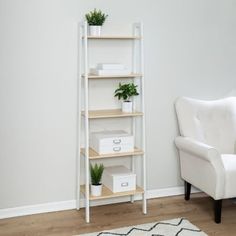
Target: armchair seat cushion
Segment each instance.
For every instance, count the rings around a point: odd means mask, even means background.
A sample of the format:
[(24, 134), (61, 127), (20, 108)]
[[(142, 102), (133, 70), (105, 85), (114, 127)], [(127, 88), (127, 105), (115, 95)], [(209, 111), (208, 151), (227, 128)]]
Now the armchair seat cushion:
[(236, 155), (232, 154), (222, 154), (221, 156), (223, 165), (225, 170), (225, 194), (224, 198), (232, 198), (236, 196)]

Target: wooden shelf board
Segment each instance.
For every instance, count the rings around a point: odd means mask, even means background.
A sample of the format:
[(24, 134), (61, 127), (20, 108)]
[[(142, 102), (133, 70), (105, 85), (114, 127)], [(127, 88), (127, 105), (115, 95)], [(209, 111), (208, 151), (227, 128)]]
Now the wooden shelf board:
[[(125, 152), (117, 153), (103, 154), (99, 154), (94, 150), (91, 148), (89, 148), (89, 159), (93, 160), (94, 159), (100, 159), (107, 158), (118, 157), (133, 156), (142, 155), (145, 153), (142, 150), (135, 147), (133, 152)], [(85, 154), (85, 149), (83, 148), (81, 148), (81, 152), (84, 156)]]
[[(107, 110), (90, 110), (89, 113), (89, 119), (94, 119), (107, 118), (111, 118), (128, 117), (141, 116), (144, 114), (141, 112), (135, 111), (131, 113), (126, 113), (121, 111), (121, 109), (111, 109)], [(85, 115), (84, 111), (82, 111), (82, 115), (84, 116)]]
[(126, 36), (110, 35), (104, 35), (100, 36), (87, 36), (88, 39), (99, 39), (97, 40), (102, 39), (106, 39), (104, 40), (108, 39), (121, 40), (128, 40), (141, 39), (141, 37), (137, 36)]
[[(129, 196), (133, 195), (140, 194), (144, 193), (144, 191), (141, 187), (137, 186), (135, 191), (130, 191), (114, 193), (106, 187), (104, 186), (102, 186), (102, 195), (97, 197), (98, 196), (92, 196), (90, 195), (89, 199), (92, 200), (96, 200), (112, 198), (125, 196)], [(82, 193), (85, 194), (85, 185), (82, 185), (80, 188)]]
[[(120, 78), (129, 78), (142, 77), (142, 74), (138, 73), (130, 73), (132, 74), (122, 75), (97, 75), (89, 74), (88, 77), (90, 79), (105, 79)], [(83, 74), (82, 77), (85, 77)]]

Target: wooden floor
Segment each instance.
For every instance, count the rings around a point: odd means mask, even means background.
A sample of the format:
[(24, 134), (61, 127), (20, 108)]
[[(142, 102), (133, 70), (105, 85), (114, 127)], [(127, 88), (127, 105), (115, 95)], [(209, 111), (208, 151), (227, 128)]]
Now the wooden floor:
[(83, 233), (115, 228), (169, 219), (181, 217), (185, 217), (194, 224), (204, 231), (209, 235), (220, 235), (227, 236), (236, 235), (236, 203), (232, 200), (227, 200), (223, 201), (222, 222), (221, 224), (215, 224), (213, 220), (213, 201), (208, 197), (202, 194), (191, 194), (191, 200), (187, 202), (183, 200), (183, 196), (154, 199), (148, 201), (148, 214), (144, 216), (141, 212), (141, 203), (140, 201), (133, 203), (126, 203), (94, 207), (91, 209), (92, 217), (90, 224), (86, 224), (84, 220), (84, 209), (79, 211), (73, 210), (27, 216), (8, 219), (0, 220), (0, 236), (70, 236)]

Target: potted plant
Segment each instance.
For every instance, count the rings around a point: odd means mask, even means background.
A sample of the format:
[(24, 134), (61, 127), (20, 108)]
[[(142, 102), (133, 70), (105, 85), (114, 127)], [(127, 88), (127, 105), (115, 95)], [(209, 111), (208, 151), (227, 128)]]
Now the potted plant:
[(115, 90), (115, 97), (118, 97), (119, 101), (121, 99), (123, 99), (122, 106), (122, 112), (126, 112), (129, 113), (133, 111), (133, 105), (131, 100), (129, 99), (133, 96), (136, 96), (140, 94), (137, 91), (137, 85), (134, 85), (134, 83), (130, 83), (124, 84), (119, 83), (119, 88)]
[(97, 163), (93, 166), (91, 163), (90, 166), (91, 184), (91, 195), (94, 196), (101, 196), (102, 192), (102, 187), (101, 180), (104, 169), (104, 168), (103, 164), (98, 165)]
[(101, 34), (101, 27), (105, 21), (108, 15), (106, 15), (100, 10), (93, 9), (95, 10), (91, 11), (85, 15), (87, 21), (89, 25), (89, 32), (91, 36), (100, 36)]

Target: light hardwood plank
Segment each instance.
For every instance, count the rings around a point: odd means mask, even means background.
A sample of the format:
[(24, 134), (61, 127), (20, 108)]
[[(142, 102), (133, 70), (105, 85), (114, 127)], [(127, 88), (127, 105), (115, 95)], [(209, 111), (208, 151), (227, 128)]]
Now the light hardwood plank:
[[(128, 78), (142, 77), (142, 74), (138, 73), (130, 73), (132, 74), (122, 75), (99, 75), (89, 74), (88, 77), (90, 79), (108, 79), (117, 78), (130, 79)], [(82, 77), (85, 77), (83, 74)]]
[(125, 36), (109, 35), (104, 35), (100, 36), (87, 36), (88, 39), (105, 40), (111, 39), (114, 40), (128, 40), (141, 39), (141, 37), (135, 36)]
[[(110, 109), (106, 110), (90, 110), (88, 115), (89, 117), (89, 119), (93, 119), (110, 118), (128, 117), (141, 116), (144, 114), (141, 112), (135, 111), (131, 113), (126, 113), (121, 111), (123, 110), (120, 109)], [(85, 115), (84, 111), (82, 111), (82, 115), (84, 116)]]
[[(92, 196), (90, 195), (89, 199), (91, 200), (95, 200), (106, 199), (120, 197), (125, 196), (129, 196), (138, 194), (142, 194), (144, 192), (142, 188), (138, 186), (137, 185), (136, 190), (123, 192), (114, 193), (106, 187), (103, 184), (102, 189), (102, 195), (100, 196)], [(85, 193), (85, 187), (83, 184), (81, 187), (81, 191), (84, 195)]]
[[(106, 154), (99, 154), (94, 150), (91, 148), (89, 150), (89, 159), (93, 160), (94, 159), (112, 158), (116, 157), (133, 156), (142, 155), (145, 153), (142, 150), (135, 147), (133, 152), (114, 153)], [(85, 154), (85, 149), (83, 148), (81, 148), (81, 152), (84, 156)]]

